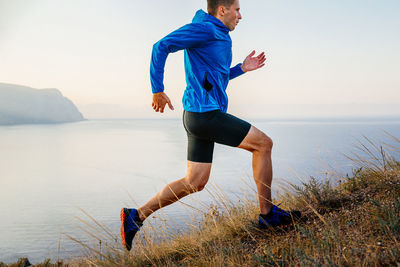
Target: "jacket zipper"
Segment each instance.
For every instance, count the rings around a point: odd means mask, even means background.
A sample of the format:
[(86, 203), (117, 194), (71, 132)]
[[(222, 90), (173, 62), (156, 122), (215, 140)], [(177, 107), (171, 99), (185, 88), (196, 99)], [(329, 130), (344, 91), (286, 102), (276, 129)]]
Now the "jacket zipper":
[(203, 87), (206, 91), (205, 104), (207, 105), (209, 101), (209, 92), (213, 87), (213, 85), (207, 80), (207, 76), (208, 74), (209, 73), (205, 72), (203, 83)]

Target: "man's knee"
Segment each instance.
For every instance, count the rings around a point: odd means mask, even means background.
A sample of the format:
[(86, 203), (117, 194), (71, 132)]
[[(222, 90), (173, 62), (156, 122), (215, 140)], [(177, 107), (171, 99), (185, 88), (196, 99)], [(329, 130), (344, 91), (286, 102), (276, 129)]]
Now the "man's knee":
[(209, 175), (205, 175), (201, 176), (202, 175), (196, 176), (189, 175), (185, 177), (186, 182), (186, 186), (187, 188), (191, 193), (201, 191), (203, 190), (208, 181)]
[(245, 138), (239, 146), (239, 147), (247, 150), (251, 152), (258, 152), (265, 153), (269, 152), (269, 154), (272, 150), (273, 142), (271, 138), (269, 137), (264, 133), (255, 127), (253, 125)]
[(272, 139), (266, 135), (263, 131), (260, 140), (260, 150), (264, 152), (268, 152), (270, 153), (272, 151), (273, 143)]
[(273, 142), (271, 138), (269, 137), (263, 132), (257, 129), (255, 136), (256, 143), (256, 147), (255, 150), (259, 152), (266, 153), (271, 153), (273, 145)]
[(186, 184), (188, 188), (191, 192), (195, 192), (203, 190), (208, 181), (210, 174), (210, 167), (198, 168), (194, 167), (196, 168), (189, 168), (187, 174), (185, 178)]

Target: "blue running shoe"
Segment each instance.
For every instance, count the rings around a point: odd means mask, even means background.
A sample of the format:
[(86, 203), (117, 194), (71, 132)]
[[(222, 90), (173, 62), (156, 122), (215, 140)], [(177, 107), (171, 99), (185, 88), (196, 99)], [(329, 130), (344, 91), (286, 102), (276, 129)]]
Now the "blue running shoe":
[(121, 239), (124, 246), (128, 251), (131, 249), (133, 239), (136, 234), (139, 230), (143, 223), (140, 219), (138, 215), (138, 211), (135, 209), (122, 208), (120, 213), (121, 225)]
[(265, 229), (266, 228), (283, 226), (284, 227), (292, 224), (294, 220), (298, 219), (302, 216), (301, 215), (300, 211), (287, 211), (283, 210), (278, 207), (279, 206), (273, 205), (271, 210), (269, 214), (265, 215), (260, 214), (259, 217), (259, 225), (260, 227)]

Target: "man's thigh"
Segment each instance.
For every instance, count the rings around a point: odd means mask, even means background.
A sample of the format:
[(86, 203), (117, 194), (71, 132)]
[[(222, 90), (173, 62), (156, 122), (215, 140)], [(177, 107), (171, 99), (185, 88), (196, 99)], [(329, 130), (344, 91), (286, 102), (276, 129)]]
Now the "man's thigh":
[(251, 127), (251, 124), (237, 117), (230, 114), (220, 112), (215, 118), (212, 122), (215, 137), (214, 141), (218, 143), (228, 145), (234, 147), (238, 147), (247, 135)]
[(202, 177), (202, 179), (207, 181), (209, 177), (211, 170), (212, 163), (195, 162), (187, 160), (187, 176), (192, 177)]
[(189, 114), (189, 123), (186, 124), (191, 134), (197, 138), (214, 142), (235, 147), (239, 146), (250, 130), (251, 124), (230, 114), (222, 112), (218, 110), (216, 111), (208, 112), (200, 115), (196, 114)]
[(248, 133), (251, 127), (251, 124), (230, 114), (216, 110), (211, 112), (199, 113), (190, 112), (184, 111), (183, 122), (188, 135), (188, 161), (211, 163), (213, 154), (214, 142), (235, 147), (238, 147), (242, 142)]
[(189, 166), (189, 162), (196, 163), (211, 163), (212, 161), (213, 156), (214, 142), (209, 140), (203, 139), (201, 139), (193, 135), (188, 133), (188, 145), (187, 152), (188, 168)]

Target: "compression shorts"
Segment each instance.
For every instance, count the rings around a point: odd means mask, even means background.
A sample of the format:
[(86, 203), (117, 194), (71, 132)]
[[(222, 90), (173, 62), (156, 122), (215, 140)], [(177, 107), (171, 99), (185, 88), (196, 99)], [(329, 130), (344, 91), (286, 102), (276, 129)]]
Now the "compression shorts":
[(251, 124), (230, 114), (222, 112), (219, 109), (207, 112), (201, 113), (184, 111), (183, 116), (183, 122), (188, 138), (188, 143), (187, 158), (189, 161), (209, 163), (212, 163), (214, 142), (234, 147), (239, 146), (246, 136), (250, 129)]

